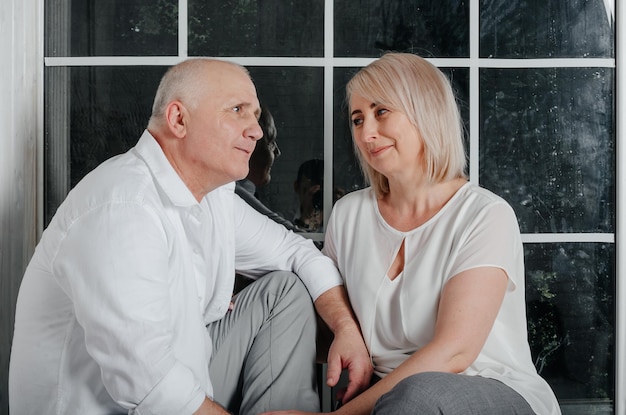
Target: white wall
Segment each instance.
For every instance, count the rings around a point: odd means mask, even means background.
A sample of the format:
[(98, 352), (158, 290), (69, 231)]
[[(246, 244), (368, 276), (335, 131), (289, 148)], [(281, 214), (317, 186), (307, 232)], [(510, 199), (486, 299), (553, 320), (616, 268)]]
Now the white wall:
[(13, 327), (16, 296), (23, 273), (36, 243), (38, 231), (37, 211), (38, 167), (38, 141), (44, 135), (39, 133), (42, 123), (41, 106), (39, 102), (41, 96), (43, 59), (41, 34), (43, 30), (42, 17), (43, 0), (3, 0), (0, 9), (0, 242), (0, 414), (8, 414), (8, 368)]

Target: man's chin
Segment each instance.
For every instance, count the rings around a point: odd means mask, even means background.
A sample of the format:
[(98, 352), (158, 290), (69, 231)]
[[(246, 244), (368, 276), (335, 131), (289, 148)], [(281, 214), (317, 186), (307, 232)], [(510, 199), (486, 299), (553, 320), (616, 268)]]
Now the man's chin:
[(248, 176), (249, 172), (249, 168), (244, 168), (246, 169), (242, 169), (242, 170), (237, 176), (235, 179), (235, 181), (241, 180), (246, 178)]

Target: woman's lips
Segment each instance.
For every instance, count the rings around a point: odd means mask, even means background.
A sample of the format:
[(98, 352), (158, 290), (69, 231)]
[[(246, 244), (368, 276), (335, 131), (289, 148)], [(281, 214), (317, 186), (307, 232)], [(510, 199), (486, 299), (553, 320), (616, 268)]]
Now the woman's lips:
[(374, 156), (380, 155), (382, 153), (393, 146), (389, 145), (387, 146), (380, 146), (369, 150), (370, 154)]

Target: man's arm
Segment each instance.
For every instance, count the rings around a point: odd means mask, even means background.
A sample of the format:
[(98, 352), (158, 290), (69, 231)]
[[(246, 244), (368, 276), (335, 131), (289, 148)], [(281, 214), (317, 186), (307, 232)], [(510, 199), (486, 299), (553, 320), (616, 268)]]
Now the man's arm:
[(349, 385), (343, 401), (353, 398), (362, 388), (368, 387), (373, 369), (358, 324), (350, 306), (341, 276), (332, 261), (318, 250), (311, 241), (289, 231), (258, 213), (239, 198), (235, 198), (236, 220), (235, 226), (237, 254), (236, 259), (237, 270), (252, 274), (261, 275), (277, 269), (295, 272), (306, 286), (313, 300), (318, 313), (335, 335), (328, 354), (328, 384), (332, 386), (336, 385), (343, 369), (347, 369), (349, 373)]
[(327, 384), (332, 387), (336, 385), (343, 369), (348, 369), (349, 383), (342, 400), (344, 404), (369, 386), (373, 368), (357, 322), (350, 306), (346, 291), (343, 286), (337, 286), (328, 290), (319, 296), (314, 303), (318, 313), (334, 334), (334, 339), (329, 350), (328, 357)]

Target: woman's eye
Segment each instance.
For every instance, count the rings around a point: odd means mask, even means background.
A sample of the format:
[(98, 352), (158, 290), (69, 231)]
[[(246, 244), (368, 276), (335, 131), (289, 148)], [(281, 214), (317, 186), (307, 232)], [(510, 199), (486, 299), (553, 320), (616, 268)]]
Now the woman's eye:
[(356, 126), (361, 125), (362, 123), (362, 119), (358, 118), (356, 118), (352, 120), (353, 125)]
[(379, 116), (384, 114), (388, 112), (388, 110), (384, 108), (379, 108), (381, 109), (377, 109), (376, 114)]

